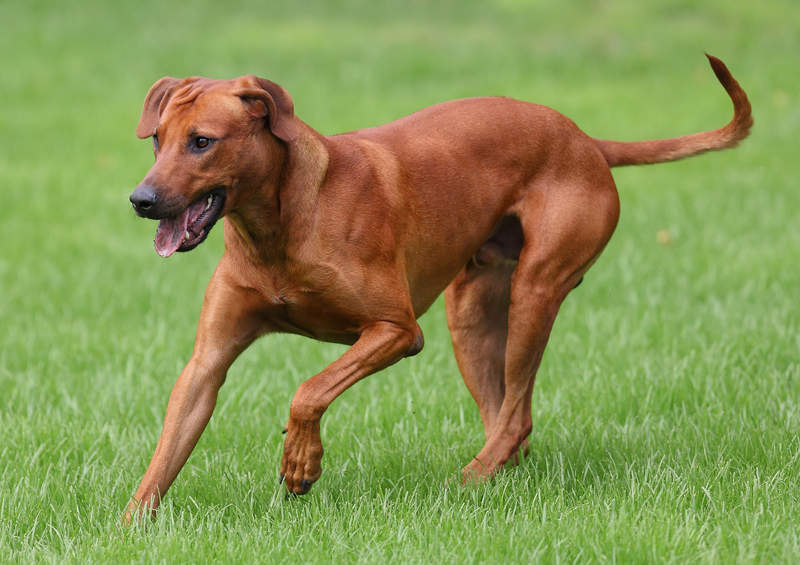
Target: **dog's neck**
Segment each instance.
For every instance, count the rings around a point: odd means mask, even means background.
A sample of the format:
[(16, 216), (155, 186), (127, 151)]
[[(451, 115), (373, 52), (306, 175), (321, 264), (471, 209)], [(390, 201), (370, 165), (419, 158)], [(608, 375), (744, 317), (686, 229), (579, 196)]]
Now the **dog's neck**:
[(284, 262), (291, 257), (293, 250), (287, 246), (303, 244), (311, 232), (319, 189), (326, 176), (329, 156), (323, 136), (304, 124), (303, 132), (298, 138), (288, 144), (282, 172), (277, 180), (266, 179), (257, 198), (248, 199), (227, 215), (228, 222), (233, 229), (226, 229), (226, 246), (234, 245), (245, 248), (253, 258), (263, 263)]

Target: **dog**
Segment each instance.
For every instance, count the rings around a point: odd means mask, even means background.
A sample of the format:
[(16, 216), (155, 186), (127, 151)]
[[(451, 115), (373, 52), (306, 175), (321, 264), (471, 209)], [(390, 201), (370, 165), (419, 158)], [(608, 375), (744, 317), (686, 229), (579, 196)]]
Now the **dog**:
[(444, 291), (448, 324), (460, 373), (479, 408), (486, 444), (462, 470), (465, 481), (487, 479), (528, 447), (533, 382), (559, 306), (603, 250), (617, 224), (620, 203), (610, 167), (666, 162), (735, 146), (748, 135), (752, 122), (749, 99), (721, 60), (707, 54), (712, 69), (734, 103), (734, 118), (720, 129), (668, 139), (628, 142), (593, 139), (570, 120), (550, 108), (508, 98), (470, 98), (441, 103), (381, 126), (325, 137), (295, 116), (291, 96), (278, 84), (252, 75), (229, 80), (161, 78), (148, 92), (136, 134), (153, 140), (155, 163), (129, 198), (138, 216), (158, 220), (154, 247), (162, 257), (196, 248), (223, 216), (225, 251), (206, 289), (193, 352), (170, 394), (161, 438), (125, 516), (155, 509), (189, 456), (210, 417), (230, 364), (258, 337), (271, 332), (288, 332), (352, 346), (337, 360), (299, 386), (290, 406), (280, 473), (290, 494), (305, 494), (321, 474), (320, 418), (334, 399), (357, 381), (423, 349), (423, 334), (416, 321)]

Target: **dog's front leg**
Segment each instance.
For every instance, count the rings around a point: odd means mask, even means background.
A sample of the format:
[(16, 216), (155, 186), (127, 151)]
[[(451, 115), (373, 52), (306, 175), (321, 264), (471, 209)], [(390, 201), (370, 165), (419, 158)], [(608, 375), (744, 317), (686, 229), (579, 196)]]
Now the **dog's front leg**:
[(228, 368), (235, 359), (263, 330), (257, 311), (257, 301), (243, 290), (227, 282), (222, 269), (218, 269), (208, 287), (200, 318), (193, 355), (174, 385), (168, 403), (162, 433), (149, 466), (123, 518), (123, 522), (128, 523), (134, 515), (154, 512), (169, 487), (188, 458), (210, 418), (216, 403), (217, 394), (225, 379)]
[(320, 434), (320, 418), (332, 401), (345, 390), (359, 380), (394, 363), (403, 357), (417, 353), (422, 348), (422, 333), (414, 320), (404, 325), (388, 322), (379, 322), (365, 328), (356, 342), (344, 355), (320, 373), (301, 384), (292, 400), (280, 473), (289, 491), (296, 494), (305, 494), (322, 473), (320, 464), (323, 452)]

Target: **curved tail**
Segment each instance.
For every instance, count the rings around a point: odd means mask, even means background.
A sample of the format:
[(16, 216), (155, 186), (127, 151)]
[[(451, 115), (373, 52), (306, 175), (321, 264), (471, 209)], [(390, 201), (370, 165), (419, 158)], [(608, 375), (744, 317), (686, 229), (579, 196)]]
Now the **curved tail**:
[(706, 53), (714, 73), (729, 95), (733, 103), (734, 109), (733, 119), (724, 127), (714, 130), (667, 139), (626, 142), (594, 139), (610, 167), (629, 165), (651, 164), (676, 160), (706, 152), (734, 147), (747, 136), (753, 123), (750, 104), (744, 91), (721, 60)]

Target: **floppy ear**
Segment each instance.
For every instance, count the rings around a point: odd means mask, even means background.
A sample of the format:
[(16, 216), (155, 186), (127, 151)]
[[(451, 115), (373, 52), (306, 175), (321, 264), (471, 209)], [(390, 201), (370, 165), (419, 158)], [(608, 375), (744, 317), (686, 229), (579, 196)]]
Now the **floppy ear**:
[(160, 116), (171, 96), (174, 89), (181, 81), (172, 77), (163, 77), (153, 85), (146, 96), (142, 113), (136, 132), (137, 137), (144, 139), (153, 135), (158, 124)]
[(300, 130), (294, 116), (293, 107), (293, 102), (288, 92), (282, 87), (274, 82), (251, 75), (245, 78), (249, 83), (255, 83), (255, 87), (247, 87), (235, 93), (240, 97), (247, 111), (256, 118), (263, 118), (268, 117), (270, 130), (276, 137), (289, 143), (298, 137)]

